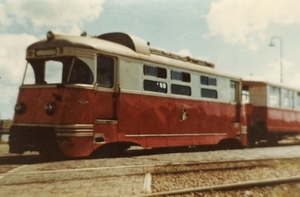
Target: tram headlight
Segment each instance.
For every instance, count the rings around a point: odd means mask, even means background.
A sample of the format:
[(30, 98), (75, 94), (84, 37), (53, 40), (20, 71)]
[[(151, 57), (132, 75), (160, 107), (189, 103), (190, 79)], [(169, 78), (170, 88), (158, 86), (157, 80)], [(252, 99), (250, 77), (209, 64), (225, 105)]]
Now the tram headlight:
[(16, 104), (14, 108), (15, 112), (15, 113), (20, 114), (24, 113), (26, 110), (26, 105), (23, 103), (20, 102)]
[(55, 103), (47, 103), (44, 107), (44, 111), (49, 115), (53, 115), (55, 112)]
[(47, 36), (48, 41), (52, 41), (55, 37), (54, 33), (51, 31), (49, 31), (46, 36)]

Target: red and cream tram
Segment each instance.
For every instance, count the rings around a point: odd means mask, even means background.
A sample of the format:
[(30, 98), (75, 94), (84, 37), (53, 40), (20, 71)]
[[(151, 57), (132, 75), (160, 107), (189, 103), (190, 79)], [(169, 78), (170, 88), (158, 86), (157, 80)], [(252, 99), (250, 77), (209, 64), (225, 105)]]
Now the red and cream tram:
[(250, 109), (248, 125), (248, 141), (251, 145), (260, 140), (268, 140), (271, 144), (275, 144), (285, 136), (299, 134), (300, 132), (300, 90), (283, 85), (274, 83), (248, 76), (243, 78), (243, 87), (242, 94), (248, 104), (246, 104)]
[[(37, 151), (45, 155), (52, 155), (60, 152), (69, 157), (85, 157), (96, 151), (107, 152), (126, 149), (133, 145), (138, 145), (145, 148), (191, 146), (238, 142), (247, 147), (249, 132), (263, 121), (269, 120), (266, 125), (277, 124), (276, 109), (265, 108), (260, 105), (256, 108), (255, 96), (261, 92), (255, 90), (256, 86), (261, 87), (260, 82), (245, 81), (250, 99), (250, 104), (241, 105), (242, 81), (240, 77), (216, 69), (213, 64), (200, 60), (167, 52), (150, 47), (147, 42), (140, 38), (121, 33), (108, 33), (97, 37), (64, 35), (48, 32), (47, 39), (34, 43), (27, 48), (26, 58), (27, 62), (26, 69), (15, 108), (15, 113), (9, 141), (10, 153), (22, 153), (26, 151)], [(257, 121), (251, 120), (255, 114), (262, 118)], [(298, 122), (290, 123), (286, 120), (281, 122), (289, 126)], [(263, 113), (268, 113), (271, 118), (264, 119)], [(299, 115), (295, 115), (294, 119), (299, 119)]]

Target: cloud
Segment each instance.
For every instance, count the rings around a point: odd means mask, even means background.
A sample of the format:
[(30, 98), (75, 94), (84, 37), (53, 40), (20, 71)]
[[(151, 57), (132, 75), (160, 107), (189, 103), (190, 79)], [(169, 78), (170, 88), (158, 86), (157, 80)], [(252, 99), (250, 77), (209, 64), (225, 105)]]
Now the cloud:
[(32, 25), (34, 30), (38, 31), (37, 30), (42, 27), (50, 27), (53, 29), (62, 31), (70, 33), (80, 33), (79, 31), (84, 22), (92, 21), (98, 18), (102, 10), (103, 10), (102, 5), (104, 2), (104, 0), (90, 0), (86, 1), (76, 0), (72, 1), (50, 0), (46, 1), (34, 0), (27, 1), (21, 0), (8, 0), (5, 2), (0, 4), (0, 25), (8, 26), (14, 24), (14, 25), (19, 24), (26, 28), (30, 27)]
[(179, 51), (178, 54), (185, 56), (189, 56), (192, 57), (192, 55), (189, 49), (183, 49)]
[(0, 78), (1, 76), (0, 83), (0, 88), (1, 92), (0, 97), (0, 106), (2, 118), (12, 118), (13, 111), (13, 107), (15, 103), (18, 92), (18, 86), (21, 84), (26, 63), (25, 57), (26, 51), (27, 46), (33, 42), (37, 41), (37, 38), (33, 36), (25, 34), (12, 35), (8, 34), (2, 34), (0, 37)]
[(222, 36), (225, 42), (232, 44), (247, 44), (250, 49), (256, 50), (258, 47), (258, 43), (265, 38), (267, 29), (273, 24), (288, 25), (300, 23), (300, 13), (298, 9), (300, 6), (300, 1), (296, 0), (242, 0), (221, 0), (211, 4), (209, 12), (205, 17), (209, 30), (209, 36)]
[(262, 78), (267, 80), (268, 81), (280, 83), (280, 76), (282, 71), (282, 76), (284, 83), (290, 85), (294, 86), (293, 82), (295, 77), (291, 77), (287, 78), (286, 76), (295, 76), (291, 74), (296, 71), (295, 70), (294, 63), (288, 60), (284, 59), (282, 59), (282, 70), (281, 72), (280, 65), (280, 61), (279, 59), (276, 61), (271, 62), (267, 65), (268, 69), (268, 71), (261, 76)]

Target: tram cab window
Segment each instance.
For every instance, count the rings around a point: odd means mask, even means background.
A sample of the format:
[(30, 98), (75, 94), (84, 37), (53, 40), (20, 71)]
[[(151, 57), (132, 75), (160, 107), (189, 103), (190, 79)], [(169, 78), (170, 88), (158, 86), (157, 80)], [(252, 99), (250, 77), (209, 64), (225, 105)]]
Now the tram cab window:
[[(86, 63), (79, 59), (72, 57), (60, 57), (62, 58), (45, 59), (33, 60), (29, 61), (23, 82), (25, 85), (29, 84), (33, 85), (34, 84), (63, 84), (72, 83), (89, 84), (93, 84), (93, 75), (91, 70)], [(35, 83), (32, 83), (33, 74), (34, 74)]]
[(82, 61), (78, 59), (75, 59), (72, 69), (69, 81), (68, 83), (75, 84), (92, 84), (93, 82), (93, 75), (89, 67)]
[(98, 56), (97, 61), (97, 82), (100, 87), (112, 88), (114, 84), (114, 59), (109, 57), (102, 56)]

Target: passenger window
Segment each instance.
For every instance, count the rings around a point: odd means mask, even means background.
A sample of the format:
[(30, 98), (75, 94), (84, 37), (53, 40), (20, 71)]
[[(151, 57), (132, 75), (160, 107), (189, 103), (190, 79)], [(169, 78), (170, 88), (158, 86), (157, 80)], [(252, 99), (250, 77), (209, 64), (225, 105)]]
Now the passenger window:
[(208, 98), (217, 99), (218, 97), (217, 92), (216, 90), (201, 88), (201, 97)]
[(144, 66), (144, 73), (145, 75), (154, 76), (156, 77), (157, 76), (157, 72), (156, 68), (148, 66)]
[(171, 71), (171, 79), (173, 80), (177, 80), (181, 81), (182, 79), (181, 73), (179, 72)]
[(280, 89), (276, 87), (271, 86), (270, 88), (269, 86), (269, 106), (272, 107), (280, 107)]
[(283, 102), (283, 107), (285, 108), (292, 109), (293, 107), (293, 91), (289, 90), (287, 90), (283, 89), (283, 97), (284, 95)]
[(300, 92), (297, 92), (297, 108), (300, 109)]
[(188, 73), (183, 72), (171, 71), (171, 79), (173, 80), (177, 80), (185, 82), (189, 82), (191, 81), (190, 78), (190, 74)]
[(238, 82), (230, 81), (230, 90), (231, 100), (229, 101), (233, 102), (237, 102), (238, 98), (238, 93), (237, 95), (238, 91), (238, 84), (239, 84)]
[(167, 84), (163, 82), (154, 81), (148, 80), (144, 80), (144, 90), (149, 91), (163, 93), (167, 93)]
[(205, 76), (200, 76), (200, 81), (202, 85), (213, 86), (217, 86), (217, 82), (216, 78), (213, 78)]
[(189, 86), (185, 86), (173, 84), (171, 86), (171, 93), (174, 94), (180, 95), (191, 96), (191, 88)]
[(112, 88), (114, 84), (114, 59), (109, 57), (102, 56), (98, 56), (97, 63), (97, 82), (101, 87)]
[(243, 86), (242, 93), (242, 103), (247, 104), (250, 102), (249, 97), (249, 87), (247, 86)]
[(167, 70), (165, 68), (155, 67), (144, 65), (144, 75), (157, 77), (160, 78), (165, 78), (163, 79), (167, 78)]

